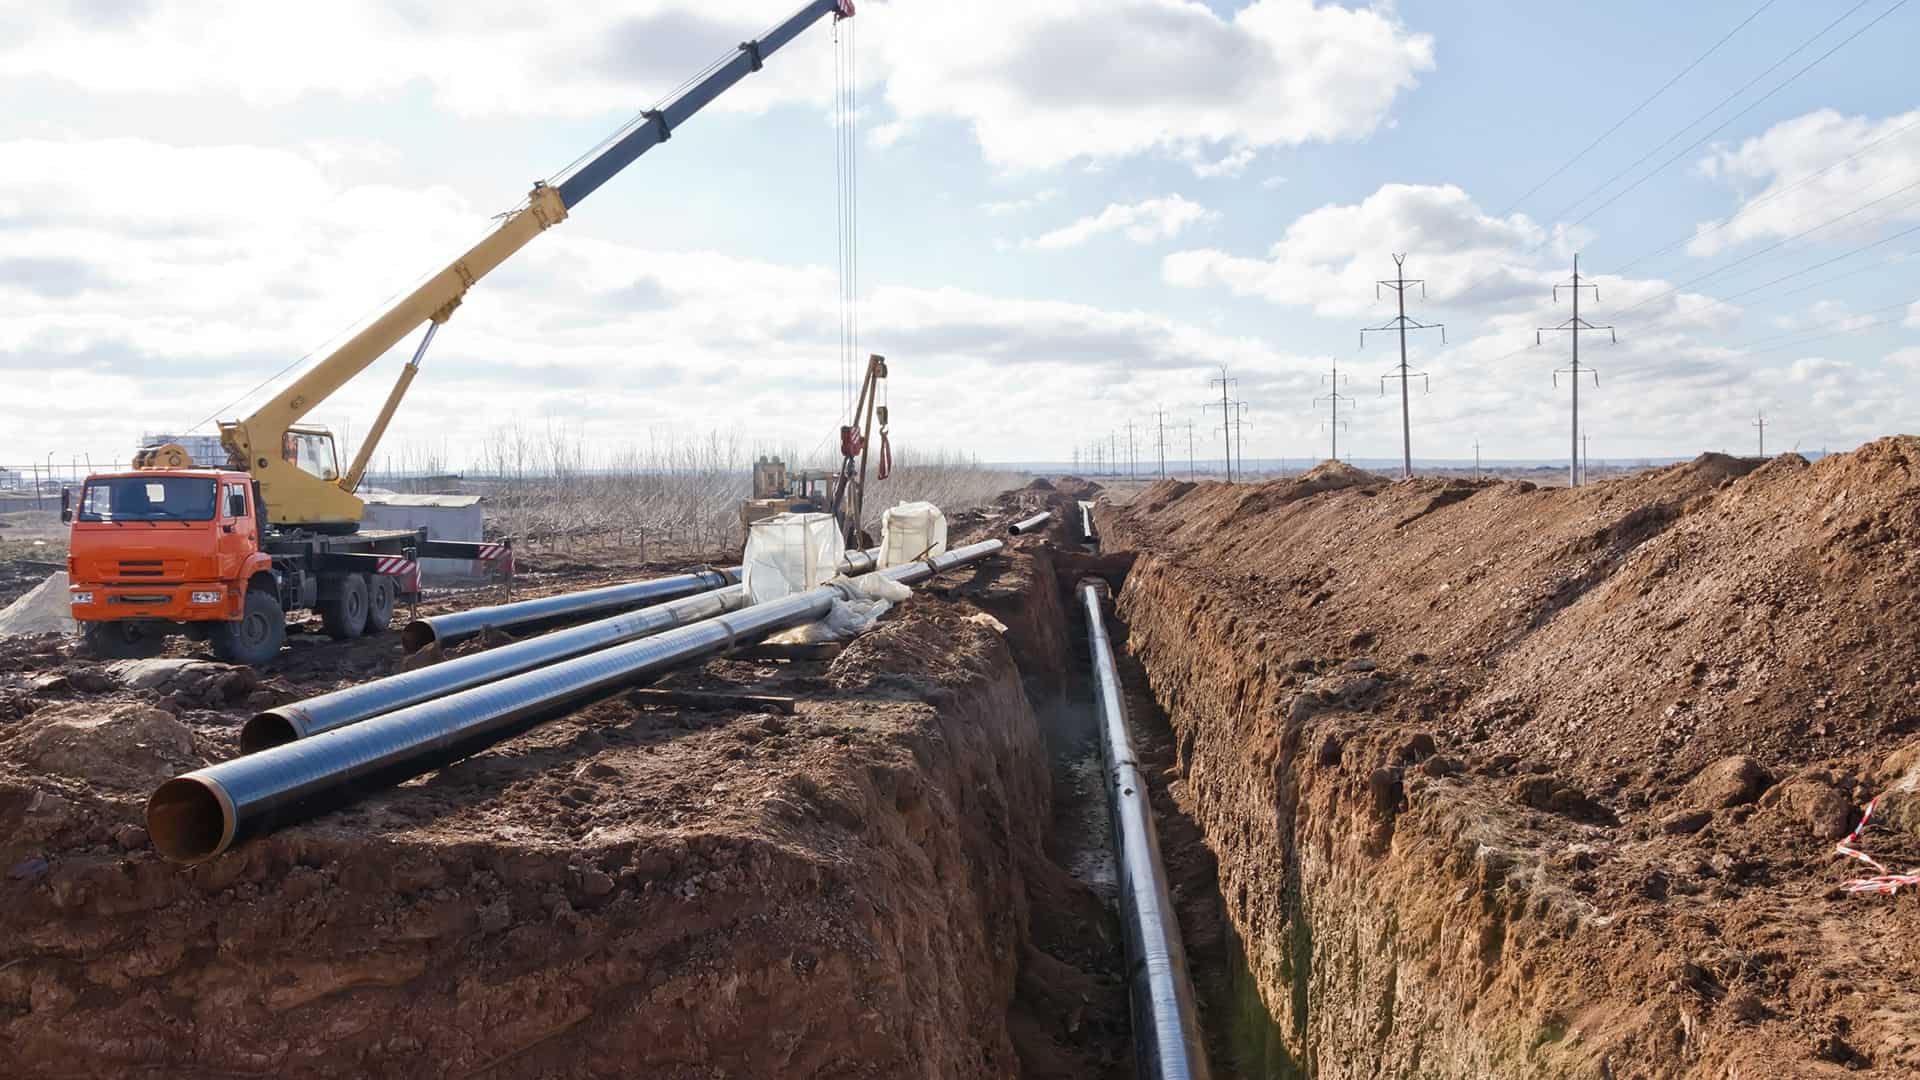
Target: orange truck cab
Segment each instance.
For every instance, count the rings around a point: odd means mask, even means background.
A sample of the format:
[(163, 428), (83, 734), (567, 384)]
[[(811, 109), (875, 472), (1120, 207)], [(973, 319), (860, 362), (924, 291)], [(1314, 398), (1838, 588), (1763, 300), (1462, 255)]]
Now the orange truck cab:
[(288, 612), (315, 608), (328, 635), (346, 639), (387, 630), (399, 599), (419, 594), (419, 557), (496, 560), (510, 573), (511, 545), (430, 540), (425, 530), (355, 530), (341, 534), (275, 526), (267, 517), (259, 485), (246, 473), (229, 469), (142, 468), (89, 476), (75, 501), (70, 491), (63, 501), (63, 516), (70, 524), (68, 567), (71, 610), (93, 654), (114, 659), (156, 655), (174, 632), (210, 643), (216, 655), (235, 663), (258, 664), (271, 660), (284, 645)]

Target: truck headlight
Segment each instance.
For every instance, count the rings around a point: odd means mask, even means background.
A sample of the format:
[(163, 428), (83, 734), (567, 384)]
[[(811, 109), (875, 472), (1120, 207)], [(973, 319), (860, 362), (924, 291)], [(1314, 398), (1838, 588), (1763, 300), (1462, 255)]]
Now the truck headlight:
[(94, 597), (92, 592), (88, 591), (76, 592), (71, 594), (71, 604), (76, 605), (89, 605), (93, 603)]
[(191, 603), (200, 605), (221, 603), (222, 593), (218, 591), (193, 591), (191, 595)]

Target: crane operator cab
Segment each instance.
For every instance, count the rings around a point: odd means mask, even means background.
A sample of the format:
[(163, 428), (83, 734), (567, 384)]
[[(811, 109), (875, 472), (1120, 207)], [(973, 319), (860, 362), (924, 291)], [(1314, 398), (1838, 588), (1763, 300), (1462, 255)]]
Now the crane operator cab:
[(340, 475), (334, 438), (329, 430), (315, 428), (290, 428), (283, 437), (282, 456), (284, 461), (311, 475), (330, 482), (338, 480)]

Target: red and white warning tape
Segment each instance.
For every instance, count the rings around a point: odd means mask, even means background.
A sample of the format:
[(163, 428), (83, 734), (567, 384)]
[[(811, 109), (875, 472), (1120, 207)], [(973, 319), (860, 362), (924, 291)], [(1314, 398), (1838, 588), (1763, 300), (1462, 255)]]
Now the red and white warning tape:
[(1836, 853), (1856, 860), (1878, 871), (1878, 876), (1850, 880), (1842, 887), (1849, 892), (1866, 892), (1896, 894), (1900, 888), (1920, 886), (1920, 873), (1896, 874), (1881, 862), (1856, 847), (1871, 818), (1881, 796), (1877, 796), (1867, 804), (1861, 820), (1849, 836), (1835, 846)]
[(402, 556), (380, 557), (376, 572), (382, 575), (405, 576), (417, 568), (417, 562)]

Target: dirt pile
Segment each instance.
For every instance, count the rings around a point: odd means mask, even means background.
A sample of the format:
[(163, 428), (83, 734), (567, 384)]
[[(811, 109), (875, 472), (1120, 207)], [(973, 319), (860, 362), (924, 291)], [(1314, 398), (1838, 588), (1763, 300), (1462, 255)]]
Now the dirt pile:
[[(1044, 857), (1048, 766), (1023, 684), (1045, 673), (1016, 667), (1009, 638), (1042, 639), (1058, 599), (1018, 598), (1041, 587), (1047, 541), (1031, 536), (1014, 556), (942, 576), (830, 664), (719, 661), (669, 677), (666, 686), (794, 695), (796, 716), (671, 708), (619, 697), (545, 724), (471, 759), (185, 870), (157, 859), (140, 828), (145, 797), (162, 778), (233, 753), (237, 724), (261, 697), (296, 697), (392, 670), (402, 661), (392, 639), (298, 644), (255, 685), (190, 656), (103, 667), (52, 641), (9, 644), (0, 674), (0, 906), (10, 933), (0, 945), (0, 1073), (466, 1074), (833, 1077), (1017, 1075), (1022, 1057), (1067, 1062), (1090, 1036), (1085, 974), (1028, 943), (1033, 896), (1054, 907), (1042, 921), (1100, 917)], [(981, 519), (982, 535), (1004, 536), (1005, 521)], [(1001, 611), (1004, 635), (978, 613)]]
[[(1919, 911), (1908, 898), (1846, 894), (1838, 886), (1864, 869), (1831, 855), (1864, 799), (1920, 761), (1920, 440), (1896, 437), (1810, 465), (1792, 454), (1761, 464), (1712, 454), (1685, 465), (1569, 491), (1512, 482), (1384, 481), (1325, 466), (1299, 479), (1249, 486), (1159, 484), (1100, 517), (1109, 548), (1140, 551), (1121, 602), (1133, 643), (1168, 711), (1181, 751), (1182, 799), (1219, 855), (1222, 886), (1266, 1003), (1291, 1034), (1290, 1053), (1320, 1077), (1366, 1077), (1404, 1072), (1511, 1077), (1909, 1074), (1920, 1067)], [(1902, 870), (1920, 851), (1920, 836), (1872, 828), (1863, 843)]]
[(71, 634), (77, 632), (68, 593), (68, 576), (63, 570), (53, 573), (0, 610), (0, 637), (35, 635), (53, 633)]

